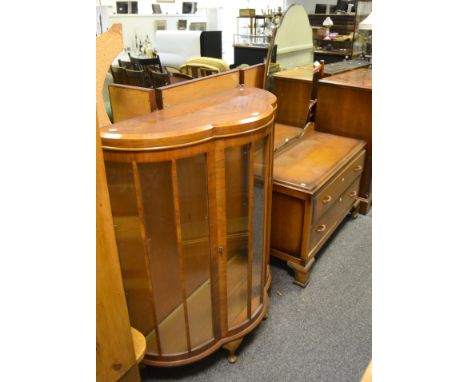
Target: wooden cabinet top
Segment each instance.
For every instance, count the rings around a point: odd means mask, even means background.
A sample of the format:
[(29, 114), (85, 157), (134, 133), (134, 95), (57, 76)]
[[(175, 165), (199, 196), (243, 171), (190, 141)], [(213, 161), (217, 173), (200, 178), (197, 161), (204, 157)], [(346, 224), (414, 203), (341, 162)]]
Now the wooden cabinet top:
[(299, 66), (277, 72), (273, 74), (274, 78), (302, 81), (308, 82), (312, 82), (313, 76), (314, 66), (311, 64), (307, 64), (305, 65)]
[(236, 135), (262, 128), (272, 119), (276, 104), (276, 97), (268, 91), (250, 87), (240, 87), (195, 100), (182, 103), (178, 105), (120, 122), (101, 128), (101, 136), (103, 149), (134, 151), (164, 149), (194, 144), (199, 142), (206, 141), (222, 136)]
[(319, 84), (324, 84), (333, 86), (344, 87), (356, 88), (368, 91), (372, 91), (372, 69), (366, 68), (362, 68), (331, 76), (323, 79), (319, 81)]
[(324, 67), (324, 74), (326, 77), (330, 76), (335, 75), (360, 68), (365, 68), (370, 66), (372, 64), (368, 61), (361, 60), (355, 59), (357, 60), (348, 60), (327, 64)]
[(317, 132), (311, 132), (306, 134), (303, 138), (275, 157), (273, 174), (274, 184), (281, 185), (311, 194), (327, 182), (334, 173), (333, 169), (337, 169), (352, 158), (354, 155), (364, 148), (365, 142), (351, 138), (347, 138), (329, 134)]

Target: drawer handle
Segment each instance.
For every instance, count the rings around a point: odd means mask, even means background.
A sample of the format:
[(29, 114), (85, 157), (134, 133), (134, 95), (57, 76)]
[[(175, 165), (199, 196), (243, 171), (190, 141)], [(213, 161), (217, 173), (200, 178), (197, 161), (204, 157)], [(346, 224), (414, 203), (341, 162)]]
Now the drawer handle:
[(326, 197), (322, 199), (322, 203), (325, 204), (329, 203), (332, 199), (332, 196), (329, 195), (327, 196)]
[(349, 193), (349, 197), (352, 198), (356, 197), (357, 196), (357, 192), (355, 191), (353, 191)]
[(355, 167), (354, 170), (356, 172), (361, 171), (362, 170), (362, 166), (360, 165), (359, 165)]
[(317, 233), (318, 232), (322, 232), (326, 230), (326, 225), (324, 224), (322, 224), (320, 225), (316, 228)]

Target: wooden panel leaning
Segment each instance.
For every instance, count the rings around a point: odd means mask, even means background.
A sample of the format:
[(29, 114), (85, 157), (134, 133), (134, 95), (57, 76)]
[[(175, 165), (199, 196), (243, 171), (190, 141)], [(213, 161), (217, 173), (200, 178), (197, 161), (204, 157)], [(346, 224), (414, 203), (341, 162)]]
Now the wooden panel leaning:
[(112, 218), (102, 149), (98, 126), (108, 125), (110, 121), (105, 110), (102, 94), (102, 88), (107, 71), (114, 58), (122, 49), (121, 25), (112, 25), (109, 31), (97, 37), (96, 48), (96, 184), (96, 331), (96, 381), (101, 382), (132, 382), (141, 381), (137, 364), (146, 348), (146, 342), (138, 331), (130, 327), (128, 312), (123, 287)]
[(151, 88), (146, 88), (127, 85), (113, 84), (109, 84), (108, 88), (111, 107), (114, 123), (149, 113), (155, 110), (156, 108), (155, 90)]
[(158, 109), (163, 109), (177, 105), (181, 103), (197, 99), (223, 91), (235, 88), (239, 85), (239, 70), (235, 69), (208, 76), (199, 78), (181, 83), (170, 85), (156, 89), (156, 101)]
[(240, 73), (240, 84), (245, 84), (243, 85), (250, 86), (260, 88), (264, 88), (264, 76), (265, 66), (264, 62), (259, 64), (253, 65), (246, 68), (239, 69)]
[(114, 231), (104, 165), (103, 156), (99, 134), (97, 134), (96, 145), (96, 259), (96, 381), (101, 382), (109, 382), (123, 379), (127, 381), (140, 381), (139, 372), (134, 350), (129, 319), (123, 286)]

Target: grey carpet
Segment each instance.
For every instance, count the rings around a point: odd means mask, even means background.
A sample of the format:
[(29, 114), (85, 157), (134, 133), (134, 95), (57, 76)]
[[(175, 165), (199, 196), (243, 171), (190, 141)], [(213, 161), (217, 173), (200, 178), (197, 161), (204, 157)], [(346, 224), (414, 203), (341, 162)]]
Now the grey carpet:
[(328, 243), (319, 253), (311, 274), (311, 281), (305, 289), (293, 284), (292, 273), (284, 262), (272, 260), (271, 268), (273, 280), (270, 292), (271, 299), (269, 318), (245, 338), (237, 352), (238, 360), (233, 366), (227, 362), (225, 350), (221, 349), (200, 362), (186, 366), (168, 369), (145, 367), (141, 372), (143, 381), (174, 381), (178, 380), (197, 381), (297, 381), (330, 382), (359, 382), (363, 372), (371, 357), (371, 213), (354, 220), (348, 217), (337, 230)]

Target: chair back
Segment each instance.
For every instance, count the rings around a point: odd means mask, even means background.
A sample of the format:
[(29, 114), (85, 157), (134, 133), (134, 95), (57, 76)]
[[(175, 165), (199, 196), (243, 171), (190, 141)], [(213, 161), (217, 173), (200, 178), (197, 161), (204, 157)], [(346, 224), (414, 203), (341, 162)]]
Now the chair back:
[(162, 86), (165, 86), (170, 84), (170, 78), (171, 74), (168, 72), (161, 73), (150, 69), (149, 72), (152, 83), (154, 89), (158, 88)]
[(219, 68), (210, 65), (194, 63), (186, 63), (180, 67), (180, 71), (185, 74), (189, 75), (194, 78), (197, 78), (202, 77), (220, 72)]
[(111, 72), (113, 79), (114, 83), (126, 85), (128, 82), (125, 69), (121, 67), (115, 66), (111, 66)]
[(129, 54), (130, 62), (134, 65), (136, 69), (140, 69), (144, 70), (146, 66), (156, 66), (159, 71), (162, 72), (164, 71), (162, 66), (161, 63), (159, 56), (158, 56), (151, 58), (140, 58), (132, 57), (129, 52)]
[(136, 69), (132, 63), (128, 61), (125, 61), (121, 59), (118, 59), (118, 63), (121, 68), (134, 70)]
[(173, 72), (175, 73), (170, 73), (172, 74), (171, 79), (171, 84), (192, 80), (194, 78), (186, 74)]
[(137, 70), (125, 69), (126, 74), (128, 83), (128, 85), (142, 87), (151, 87), (151, 86), (148, 82), (144, 72), (143, 70)]

